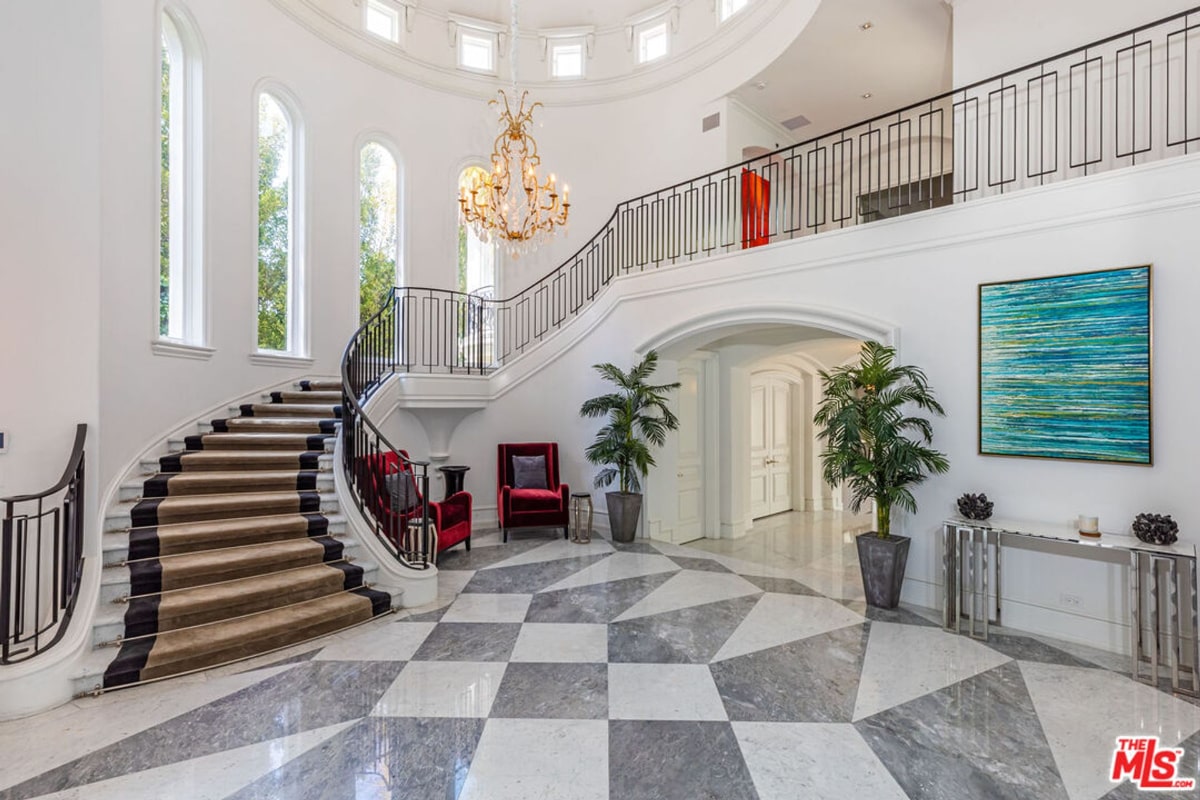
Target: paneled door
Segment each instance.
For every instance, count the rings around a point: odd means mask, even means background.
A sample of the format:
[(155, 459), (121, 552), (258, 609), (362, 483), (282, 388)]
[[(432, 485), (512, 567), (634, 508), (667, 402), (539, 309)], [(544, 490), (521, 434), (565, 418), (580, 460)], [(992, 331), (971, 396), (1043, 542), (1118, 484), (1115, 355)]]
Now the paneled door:
[(791, 384), (778, 378), (752, 378), (750, 405), (751, 429), (750, 500), (753, 519), (759, 518), (793, 509), (791, 487)]
[(678, 503), (676, 524), (671, 538), (676, 544), (704, 537), (705, 496), (704, 487), (705, 464), (703, 390), (704, 362), (692, 358), (679, 362), (678, 379), (681, 385), (676, 394), (677, 408), (680, 424), (678, 431), (677, 478)]

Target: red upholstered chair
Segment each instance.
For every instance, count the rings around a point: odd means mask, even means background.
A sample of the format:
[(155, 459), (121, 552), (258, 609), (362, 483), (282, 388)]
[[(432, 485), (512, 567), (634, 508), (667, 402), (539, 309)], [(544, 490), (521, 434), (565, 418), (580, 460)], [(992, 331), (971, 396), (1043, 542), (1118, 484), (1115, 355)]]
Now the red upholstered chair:
[[(365, 474), (361, 483), (369, 507), (393, 544), (399, 545), (395, 538), (406, 530), (409, 520), (419, 519), (421, 498), (419, 481), (417, 485), (417, 505), (408, 512), (393, 512), (392, 497), (386, 485), (386, 475), (411, 472), (411, 466), (391, 452), (385, 452), (364, 457)], [(440, 553), (460, 543), (465, 543), (466, 551), (471, 549), (472, 496), (467, 491), (461, 491), (440, 502), (428, 502), (429, 515), (438, 536), (437, 552)], [(406, 451), (398, 451), (407, 459)]]
[[(570, 489), (568, 485), (559, 481), (557, 443), (503, 443), (498, 445), (497, 471), (498, 481), (498, 514), (504, 542), (507, 542), (509, 528), (521, 527), (563, 527), (564, 538), (568, 537)], [(518, 488), (514, 466), (513, 456), (521, 457), (542, 456), (545, 461), (544, 488)]]

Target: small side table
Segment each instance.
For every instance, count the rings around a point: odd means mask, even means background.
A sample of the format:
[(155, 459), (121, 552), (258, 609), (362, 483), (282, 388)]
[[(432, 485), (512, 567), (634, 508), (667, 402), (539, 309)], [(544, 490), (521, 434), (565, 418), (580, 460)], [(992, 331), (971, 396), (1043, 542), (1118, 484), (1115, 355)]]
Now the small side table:
[[(591, 494), (583, 492), (572, 492), (570, 498), (570, 511), (573, 521), (573, 530), (572, 541), (578, 543), (590, 543), (593, 527), (593, 518), (594, 508)], [(583, 512), (586, 503), (587, 516), (586, 529), (582, 526)]]
[(464, 465), (447, 465), (437, 468), (444, 475), (445, 489), (445, 494), (443, 499), (447, 499), (458, 492), (463, 491), (465, 482), (465, 473), (469, 471), (471, 467)]

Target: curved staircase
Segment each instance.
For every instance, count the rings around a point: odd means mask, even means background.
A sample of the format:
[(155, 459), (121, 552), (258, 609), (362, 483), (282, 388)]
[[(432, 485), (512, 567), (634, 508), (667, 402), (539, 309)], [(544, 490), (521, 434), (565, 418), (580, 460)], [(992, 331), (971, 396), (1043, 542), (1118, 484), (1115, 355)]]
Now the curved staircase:
[(276, 650), (365, 622), (392, 609), (392, 595), (369, 588), (374, 565), (354, 561), (355, 544), (345, 538), (345, 519), (338, 516), (332, 471), (332, 449), (341, 413), (340, 382), (300, 381), (296, 391), (273, 392), (261, 402), (237, 407), (238, 416), (213, 420), (209, 431), (184, 438), (181, 450), (143, 464), (149, 478), (121, 487), (121, 502), (108, 517), (104, 537), (104, 572), (93, 642), (98, 648), (75, 685), (83, 691), (106, 690), (204, 669)]

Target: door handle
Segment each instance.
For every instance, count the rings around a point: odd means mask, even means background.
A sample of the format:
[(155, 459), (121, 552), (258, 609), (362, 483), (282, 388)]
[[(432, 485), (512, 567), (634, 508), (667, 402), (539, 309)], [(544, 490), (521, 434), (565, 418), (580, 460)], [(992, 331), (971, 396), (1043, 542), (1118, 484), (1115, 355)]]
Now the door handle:
[(680, 472), (681, 473), (677, 473), (677, 478), (681, 478), (684, 477), (684, 474)]

